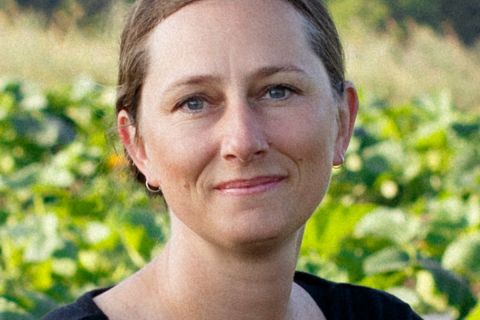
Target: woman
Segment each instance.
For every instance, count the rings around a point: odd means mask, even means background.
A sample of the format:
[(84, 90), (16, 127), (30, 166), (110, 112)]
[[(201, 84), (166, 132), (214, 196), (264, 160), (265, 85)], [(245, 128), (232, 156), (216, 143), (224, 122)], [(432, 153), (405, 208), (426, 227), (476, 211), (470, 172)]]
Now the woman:
[(161, 254), (143, 269), (116, 286), (88, 293), (73, 304), (52, 312), (46, 319), (344, 319), (419, 319), (406, 304), (387, 294), (370, 289), (343, 284), (334, 284), (307, 274), (294, 272), (305, 223), (322, 199), (328, 187), (332, 166), (341, 165), (351, 136), (358, 106), (357, 94), (352, 84), (345, 81), (341, 48), (335, 28), (319, 0), (216, 0), (178, 1), (143, 0), (134, 6), (123, 34), (122, 40), (117, 113), (119, 134), (138, 178), (150, 192), (161, 192), (168, 206), (171, 219), (171, 236)]

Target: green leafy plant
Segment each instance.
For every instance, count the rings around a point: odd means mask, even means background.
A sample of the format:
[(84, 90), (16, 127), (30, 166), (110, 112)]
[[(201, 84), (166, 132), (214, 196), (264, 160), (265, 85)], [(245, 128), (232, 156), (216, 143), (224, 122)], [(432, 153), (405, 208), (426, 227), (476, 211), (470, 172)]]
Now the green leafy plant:
[[(478, 115), (460, 113), (453, 106), (448, 96), (427, 96), (407, 104), (392, 106), (379, 99), (364, 97), (358, 125), (344, 167), (334, 172), (329, 193), (308, 224), (299, 261), (299, 268), (336, 281), (349, 281), (389, 291), (410, 303), (419, 313), (448, 312), (462, 319), (475, 320), (479, 313), (478, 298), (480, 291), (480, 163), (480, 119)], [(126, 162), (112, 132), (114, 89), (101, 87), (86, 78), (62, 89), (40, 91), (25, 83), (5, 80), (0, 83), (0, 232), (0, 319), (36, 319), (54, 307), (71, 301), (90, 288), (113, 285), (149, 261), (162, 247), (168, 235), (168, 217), (161, 201), (147, 196), (141, 186), (135, 184), (126, 169)]]
[(350, 151), (347, 157), (345, 167), (334, 175), (329, 195), (308, 225), (302, 254), (312, 259), (304, 259), (302, 266), (308, 270), (332, 278), (332, 270), (324, 267), (326, 262), (340, 266), (334, 277), (390, 291), (412, 304), (420, 313), (447, 312), (463, 320), (478, 302), (480, 254), (480, 165), (478, 161), (480, 154), (480, 120), (478, 116), (457, 112), (446, 94), (430, 97), (424, 97), (407, 105), (391, 106), (377, 100), (367, 101), (364, 105)]

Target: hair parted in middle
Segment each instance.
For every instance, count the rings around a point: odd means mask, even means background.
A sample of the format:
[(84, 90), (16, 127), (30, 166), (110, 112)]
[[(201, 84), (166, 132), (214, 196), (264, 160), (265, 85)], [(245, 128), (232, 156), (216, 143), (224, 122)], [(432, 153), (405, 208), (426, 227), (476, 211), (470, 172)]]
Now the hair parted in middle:
[[(172, 14), (191, 3), (204, 0), (138, 0), (133, 5), (128, 15), (126, 24), (123, 30), (121, 38), (116, 108), (116, 113), (125, 110), (128, 114), (132, 125), (137, 126), (138, 110), (140, 105), (142, 90), (149, 66), (149, 58), (147, 45), (148, 39), (154, 28), (163, 20)], [(339, 96), (343, 95), (343, 87), (345, 72), (343, 49), (334, 23), (322, 0), (276, 0), (290, 3), (305, 19), (305, 31), (312, 49), (322, 62), (326, 69), (332, 88)], [(145, 183), (145, 177), (131, 161), (128, 162), (137, 180), (141, 183)]]

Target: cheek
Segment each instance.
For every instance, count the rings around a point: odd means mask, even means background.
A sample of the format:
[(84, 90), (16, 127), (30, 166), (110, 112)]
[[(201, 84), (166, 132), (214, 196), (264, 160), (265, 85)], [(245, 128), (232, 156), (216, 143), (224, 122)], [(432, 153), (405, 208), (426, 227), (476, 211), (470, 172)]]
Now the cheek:
[(171, 130), (152, 130), (148, 145), (148, 149), (150, 168), (152, 174), (158, 179), (168, 204), (170, 198), (176, 197), (180, 194), (187, 195), (194, 189), (204, 168), (210, 153), (208, 143), (203, 137), (196, 135), (189, 135), (186, 131), (170, 129)]
[(324, 136), (304, 145), (301, 162), (299, 166), (301, 170), (300, 177), (303, 191), (307, 196), (309, 193), (316, 204), (320, 201), (328, 187), (330, 180), (333, 157), (333, 148), (331, 143)]
[(315, 112), (305, 112), (289, 118), (283, 125), (276, 125), (274, 130), (276, 136), (280, 137), (277, 142), (281, 149), (285, 150), (293, 158), (307, 166), (317, 166), (323, 164), (330, 166), (332, 162), (335, 138), (336, 127), (334, 115), (319, 111)]
[(294, 161), (294, 165), (298, 173), (298, 193), (304, 195), (304, 200), (309, 209), (314, 209), (322, 199), (329, 185), (334, 152), (334, 145), (336, 134), (336, 126), (334, 114), (319, 113), (307, 113), (295, 120), (290, 121), (288, 129), (281, 130), (283, 138), (277, 142), (281, 144), (281, 149), (284, 153), (288, 153), (290, 159)]

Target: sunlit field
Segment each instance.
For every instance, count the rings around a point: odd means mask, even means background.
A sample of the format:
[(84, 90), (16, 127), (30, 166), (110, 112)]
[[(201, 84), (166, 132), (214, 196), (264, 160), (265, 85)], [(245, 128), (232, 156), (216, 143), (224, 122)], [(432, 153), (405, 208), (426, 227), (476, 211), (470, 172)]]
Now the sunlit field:
[[(423, 26), (410, 24), (406, 33), (393, 24), (383, 31), (373, 30), (358, 20), (339, 24), (345, 47), (349, 77), (360, 89), (361, 107), (355, 132), (343, 167), (334, 171), (328, 194), (307, 225), (297, 268), (334, 281), (346, 281), (385, 290), (408, 302), (420, 315), (440, 314), (445, 317), (428, 319), (480, 319), (480, 44), (467, 48), (451, 33), (440, 35)], [(142, 186), (134, 183), (114, 132), (114, 105), (119, 36), (124, 9), (120, 7), (108, 15), (97, 25), (82, 29), (65, 17), (49, 27), (36, 13), (6, 15), (0, 11), (0, 319), (36, 320), (53, 308), (72, 301), (87, 290), (116, 284), (152, 259), (162, 248), (169, 233), (168, 220), (162, 200), (147, 196)]]
[(41, 18), (35, 15), (20, 15), (12, 19), (0, 14), (0, 76), (32, 81), (44, 88), (58, 87), (71, 82), (81, 76), (89, 76), (102, 85), (114, 85), (116, 74), (117, 56), (120, 28), (106, 27), (94, 34), (82, 32), (73, 24), (63, 28), (55, 27), (43, 28)]
[[(480, 91), (477, 86), (480, 81), (480, 63), (480, 44), (475, 47), (467, 48), (453, 35), (442, 36), (435, 33), (429, 28), (411, 24), (410, 35), (406, 40), (400, 37), (393, 26), (389, 32), (378, 32), (370, 30), (357, 21), (348, 25), (342, 25), (340, 30), (346, 50), (348, 77), (354, 81), (365, 96), (373, 95), (377, 98), (398, 104), (420, 97), (425, 94), (436, 94), (442, 92), (451, 96), (456, 106), (462, 109), (476, 112), (480, 111)], [(120, 30), (124, 10), (120, 9), (106, 17), (103, 26), (86, 31), (78, 29), (73, 23), (69, 26), (44, 28), (39, 17), (31, 14), (10, 17), (0, 14), (0, 75), (26, 80), (33, 81), (45, 88), (58, 87), (70, 82), (79, 76), (88, 75), (100, 84), (111, 86), (115, 84)]]

